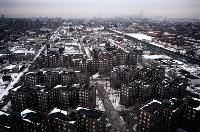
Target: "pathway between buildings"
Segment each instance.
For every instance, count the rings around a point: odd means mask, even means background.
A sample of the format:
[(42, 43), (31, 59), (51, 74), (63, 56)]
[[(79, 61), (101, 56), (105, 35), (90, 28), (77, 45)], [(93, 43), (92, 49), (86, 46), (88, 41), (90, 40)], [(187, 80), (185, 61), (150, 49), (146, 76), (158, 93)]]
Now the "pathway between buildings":
[(101, 82), (100, 84), (99, 81), (93, 81), (95, 80), (91, 81), (97, 86), (97, 89), (99, 92), (104, 106), (106, 114), (109, 119), (110, 120), (113, 127), (113, 128), (117, 130), (117, 132), (127, 132), (129, 131), (125, 128), (124, 123), (120, 116), (118, 112), (114, 107), (109, 98), (106, 91), (105, 92), (104, 86)]

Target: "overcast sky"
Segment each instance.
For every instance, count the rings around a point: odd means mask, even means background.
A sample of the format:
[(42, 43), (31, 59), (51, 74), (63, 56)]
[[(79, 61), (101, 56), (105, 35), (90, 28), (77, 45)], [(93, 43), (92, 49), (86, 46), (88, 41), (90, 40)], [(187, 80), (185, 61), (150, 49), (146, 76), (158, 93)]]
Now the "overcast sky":
[(143, 10), (144, 16), (155, 16), (178, 17), (200, 17), (200, 0), (0, 0), (0, 13), (10, 17), (36, 17), (40, 16), (59, 17), (66, 17), (64, 18), (73, 17), (89, 17), (98, 16), (105, 17), (125, 15), (132, 15), (139, 14), (139, 12)]

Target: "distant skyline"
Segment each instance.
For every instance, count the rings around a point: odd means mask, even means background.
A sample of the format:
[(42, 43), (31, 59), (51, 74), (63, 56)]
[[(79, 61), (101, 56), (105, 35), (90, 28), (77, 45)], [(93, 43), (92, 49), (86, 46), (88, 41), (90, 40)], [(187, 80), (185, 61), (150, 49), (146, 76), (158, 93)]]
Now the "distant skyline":
[(200, 18), (200, 0), (0, 0), (0, 13), (8, 17), (62, 17), (66, 18), (83, 17), (107, 17), (120, 16), (129, 15), (127, 16), (135, 15), (139, 15), (140, 11), (143, 11), (144, 16), (152, 16), (175, 17), (181, 17)]

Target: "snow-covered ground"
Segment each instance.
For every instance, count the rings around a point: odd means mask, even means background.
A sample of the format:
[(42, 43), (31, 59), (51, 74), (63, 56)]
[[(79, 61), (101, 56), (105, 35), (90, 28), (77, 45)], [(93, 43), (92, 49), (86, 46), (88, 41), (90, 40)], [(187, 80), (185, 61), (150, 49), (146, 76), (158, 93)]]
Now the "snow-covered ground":
[(87, 57), (91, 59), (92, 57), (89, 51), (89, 47), (85, 47), (85, 49)]
[(24, 49), (15, 50), (13, 53), (20, 54), (34, 54), (36, 52), (34, 51), (28, 51), (28, 50), (24, 48)]
[(189, 72), (194, 75), (200, 74), (200, 67), (196, 65), (189, 64), (185, 64), (185, 63), (180, 67), (183, 69)]
[[(8, 95), (9, 90), (13, 88), (14, 85), (18, 82), (22, 75), (26, 72), (28, 72), (28, 66), (29, 68), (30, 63), (27, 67), (27, 68), (26, 68), (18, 74), (19, 73), (15, 73), (11, 74), (12, 81), (10, 83), (7, 87), (8, 88), (6, 88), (2, 90), (1, 88), (3, 87), (0, 87), (0, 102), (2, 101), (3, 96)], [(38, 52), (35, 56), (34, 60), (36, 60), (36, 59), (41, 53), (44, 49), (44, 45)], [(2, 83), (1, 81), (0, 84)]]
[(9, 65), (5, 67), (4, 68), (4, 69), (8, 69), (9, 70), (13, 69), (16, 65), (10, 64), (12, 65)]
[[(153, 42), (150, 41), (152, 41), (153, 37), (145, 35), (146, 34), (138, 33), (128, 33), (127, 35), (135, 38), (139, 40), (145, 40), (150, 42), (150, 44), (154, 45), (158, 47), (160, 47), (166, 49), (170, 51), (176, 52), (176, 50), (174, 48), (166, 47), (163, 45)], [(196, 75), (200, 73), (200, 67), (192, 64), (187, 64), (183, 62), (177, 60), (173, 60), (179, 65), (179, 68), (181, 68), (191, 73), (191, 74)], [(157, 59), (161, 58), (165, 59), (169, 59), (171, 58), (165, 55), (143, 55), (143, 58), (146, 59)]]
[(165, 46), (154, 42), (150, 42), (150, 44), (154, 45), (161, 48), (166, 49), (170, 51), (176, 52), (176, 50), (174, 48), (166, 47)]
[(2, 102), (2, 97), (6, 95), (8, 95), (9, 90), (13, 88), (13, 87), (19, 80), (24, 73), (28, 71), (28, 66), (25, 70), (24, 68), (24, 71), (20, 72), (18, 75), (8, 86), (0, 95), (0, 99)]
[(143, 58), (146, 59), (170, 59), (172, 58), (166, 55), (143, 55)]
[(11, 52), (15, 53), (16, 54), (35, 54), (35, 51), (32, 49), (28, 50), (28, 49), (17, 46), (12, 48), (11, 47)]
[(187, 89), (187, 90), (193, 92), (191, 93), (200, 94), (200, 86), (198, 87), (192, 87), (188, 86)]
[(41, 53), (44, 49), (45, 48), (45, 44), (38, 52), (35, 56), (34, 58), (34, 62), (36, 59)]
[[(175, 60), (169, 57), (169, 60), (166, 56), (166, 59), (164, 56), (163, 60), (160, 61), (167, 63), (170, 61), (169, 65), (170, 64), (172, 64), (177, 67), (173, 67), (176, 68), (178, 70), (182, 69), (188, 72), (192, 75), (198, 77), (199, 75), (197, 74), (200, 74), (200, 66), (193, 64), (187, 63), (177, 60)], [(143, 59), (144, 58), (151, 58), (151, 56), (148, 57), (147, 55), (144, 57), (143, 55)], [(158, 57), (160, 56), (157, 57), (160, 58), (162, 58), (162, 56)], [(155, 54), (155, 58), (158, 58), (156, 57), (156, 56)], [(154, 60), (154, 57), (152, 57), (153, 58)]]
[(128, 53), (130, 52), (118, 44), (116, 44), (114, 40), (110, 39), (109, 38), (110, 43), (115, 46), (127, 53)]
[(11, 101), (10, 101), (6, 104), (8, 105), (6, 105), (1, 109), (4, 111), (9, 111), (9, 108), (11, 108)]
[(110, 82), (109, 81), (105, 82), (107, 83), (107, 86), (104, 87), (108, 95), (110, 100), (111, 100), (112, 103), (115, 108), (116, 109), (120, 111), (123, 109), (124, 109), (126, 108), (122, 105), (120, 105), (119, 101), (120, 103), (120, 91), (115, 90), (110, 87)]
[(71, 43), (65, 43), (64, 55), (65, 54), (83, 54), (82, 50), (81, 49), (81, 45), (79, 43), (75, 42)]
[(125, 35), (132, 37), (133, 37), (139, 40), (143, 40), (152, 41), (153, 37), (145, 35), (146, 34), (138, 33), (128, 33)]
[(105, 110), (102, 100), (101, 100), (99, 95), (97, 90), (96, 96), (97, 94), (96, 99), (96, 105), (97, 105), (96, 109), (98, 110), (105, 111)]
[(194, 64), (186, 63), (181, 61), (175, 60), (172, 61), (177, 64), (178, 64), (178, 67), (188, 72), (192, 75), (197, 76), (199, 73), (200, 75), (200, 66)]
[[(1, 78), (0, 82), (0, 102), (2, 102), (2, 98), (7, 95), (8, 95), (9, 90), (13, 88), (13, 87), (19, 80), (24, 73), (28, 72), (28, 68), (29, 68), (30, 64), (27, 67), (27, 68), (26, 68), (18, 74), (19, 73), (12, 73), (11, 76), (12, 80), (9, 85), (5, 88), (2, 84), (4, 83)], [(11, 51), (16, 52), (23, 53), (21, 52), (33, 53), (35, 54), (35, 52), (33, 52), (33, 50), (28, 51), (27, 49), (24, 49), (20, 47), (13, 47), (11, 50)], [(41, 47), (40, 51), (39, 49), (33, 60), (34, 62), (37, 59), (45, 48), (45, 44), (43, 47)], [(57, 32), (61, 29), (60, 27), (54, 32), (57, 33), (59, 33)], [(13, 65), (12, 65), (7, 68), (13, 68)]]
[(124, 34), (122, 32), (115, 30), (112, 31), (118, 33), (120, 34)]
[(79, 53), (79, 50), (78, 50), (73, 47), (65, 47), (65, 48), (64, 52), (68, 54), (75, 54)]
[(1, 76), (0, 77), (0, 96), (2, 94), (6, 87), (5, 85), (5, 81), (4, 83)]
[(149, 43), (158, 47), (166, 49), (170, 51), (176, 52), (176, 49), (170, 47), (166, 47), (163, 45), (158, 43), (152, 42), (152, 40), (154, 37), (149, 36), (142, 33), (129, 33), (125, 34), (131, 37), (133, 37), (139, 40), (144, 41), (148, 41)]
[[(9, 85), (10, 81), (8, 81), (4, 82), (2, 79), (3, 75), (0, 75), (0, 98), (2, 93), (3, 94), (6, 89), (7, 85)], [(10, 73), (12, 74), (8, 74), (11, 76), (12, 80), (11, 82), (15, 80), (17, 78), (18, 74), (19, 73)], [(13, 64), (10, 65), (5, 67), (4, 69), (11, 69), (15, 67), (17, 65), (11, 65)], [(0, 99), (1, 101), (1, 97)]]
[[(104, 86), (105, 91), (106, 91), (109, 98), (115, 109), (116, 109), (120, 111), (121, 110), (126, 108), (124, 106), (119, 104), (120, 100), (120, 92), (111, 88), (110, 86), (110, 82), (109, 81), (105, 81), (99, 80), (100, 81), (95, 81)], [(96, 102), (97, 106), (96, 109), (105, 111), (102, 100), (99, 98), (100, 96), (97, 91), (97, 95)], [(92, 85), (94, 85), (93, 83)]]

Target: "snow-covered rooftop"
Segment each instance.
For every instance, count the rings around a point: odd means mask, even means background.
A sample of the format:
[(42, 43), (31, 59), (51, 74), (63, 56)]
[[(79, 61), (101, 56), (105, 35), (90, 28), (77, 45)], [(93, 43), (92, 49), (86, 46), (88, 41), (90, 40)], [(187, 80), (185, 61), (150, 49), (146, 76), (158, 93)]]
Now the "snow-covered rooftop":
[(145, 105), (141, 108), (139, 109), (143, 109), (148, 112), (153, 113), (157, 111), (159, 107), (160, 104), (161, 106), (161, 102), (156, 100), (152, 100), (151, 102)]
[(28, 49), (16, 46), (16, 47), (11, 48), (11, 52), (15, 53), (16, 54), (35, 54), (35, 51), (33, 49), (29, 50)]
[(4, 115), (8, 116), (9, 114), (2, 111), (0, 111), (0, 115)]
[(57, 108), (54, 108), (50, 113), (50, 114), (59, 112), (60, 113), (65, 114), (63, 115), (68, 115), (67, 111), (61, 110)]
[(80, 52), (80, 51), (73, 47), (65, 47), (64, 52), (64, 54), (79, 54)]
[(83, 107), (79, 107), (75, 109), (78, 111), (82, 109), (87, 110), (90, 110), (88, 109)]
[(20, 88), (22, 87), (20, 86), (17, 87), (11, 90), (16, 91)]
[[(200, 103), (199, 104), (196, 108), (192, 108), (198, 111), (200, 111)], [(194, 100), (200, 102), (200, 100), (200, 99), (195, 98), (191, 98)]]
[(35, 113), (37, 112), (27, 109), (25, 109), (25, 110), (21, 112), (21, 116), (23, 117), (27, 115), (29, 113)]
[(9, 69), (9, 70), (13, 69), (16, 65), (10, 64), (12, 65), (9, 65), (3, 68), (5, 69)]
[(99, 77), (100, 75), (101, 74), (97, 73), (93, 75), (92, 78), (95, 79)]

